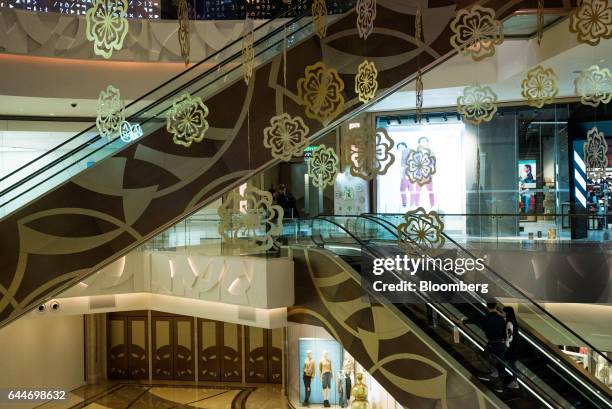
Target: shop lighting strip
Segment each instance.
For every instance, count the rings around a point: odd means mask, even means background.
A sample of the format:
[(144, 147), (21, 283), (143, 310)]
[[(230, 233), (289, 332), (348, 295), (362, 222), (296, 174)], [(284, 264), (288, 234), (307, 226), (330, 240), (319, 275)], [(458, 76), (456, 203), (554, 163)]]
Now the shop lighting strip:
[(598, 397), (606, 406), (612, 408), (612, 406), (609, 401), (606, 400), (605, 397), (601, 396), (601, 392), (595, 390), (589, 385), (582, 380), (561, 364), (561, 359), (553, 356), (543, 349), (537, 344), (534, 342), (521, 331), (518, 331), (520, 335), (542, 353), (547, 356), (550, 360), (554, 362), (575, 380)]

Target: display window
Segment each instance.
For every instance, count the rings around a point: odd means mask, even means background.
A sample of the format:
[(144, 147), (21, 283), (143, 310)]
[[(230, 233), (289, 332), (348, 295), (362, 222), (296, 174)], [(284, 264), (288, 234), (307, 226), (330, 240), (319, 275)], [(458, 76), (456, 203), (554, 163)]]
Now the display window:
[[(393, 125), (386, 128), (395, 143), (392, 152), (396, 158), (386, 175), (377, 177), (377, 213), (404, 213), (409, 210), (422, 207), (427, 211), (434, 210), (439, 213), (460, 214), (465, 213), (465, 177), (462, 139), (466, 128), (463, 123), (442, 122), (429, 124)], [(459, 219), (454, 219), (458, 226), (447, 226), (452, 229), (465, 230)]]

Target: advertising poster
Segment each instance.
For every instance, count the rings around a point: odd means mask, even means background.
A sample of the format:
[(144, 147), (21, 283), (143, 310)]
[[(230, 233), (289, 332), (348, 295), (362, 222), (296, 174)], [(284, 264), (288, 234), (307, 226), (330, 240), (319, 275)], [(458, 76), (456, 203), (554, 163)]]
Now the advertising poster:
[(533, 213), (535, 210), (535, 194), (534, 192), (536, 188), (536, 160), (520, 160), (518, 164), (519, 184), (518, 182), (519, 194), (519, 209), (520, 213), (525, 214)]

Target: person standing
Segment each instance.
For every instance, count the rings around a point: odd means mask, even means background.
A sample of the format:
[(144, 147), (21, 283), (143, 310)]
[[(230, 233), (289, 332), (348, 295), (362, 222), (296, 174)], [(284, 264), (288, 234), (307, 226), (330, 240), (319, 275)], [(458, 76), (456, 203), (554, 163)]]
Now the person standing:
[[(504, 370), (503, 360), (505, 359), (506, 349), (506, 324), (505, 320), (497, 311), (497, 302), (490, 300), (487, 304), (487, 313), (475, 319), (462, 318), (462, 323), (467, 324), (477, 324), (485, 334), (487, 341), (486, 351), (487, 351), (490, 364), (494, 368), (488, 376), (484, 375), (479, 376), (480, 380), (488, 381), (492, 378), (499, 379)], [(495, 392), (503, 392), (503, 388), (499, 385), (495, 385)]]
[(296, 201), (295, 197), (288, 191), (286, 185), (281, 184), (276, 194), (275, 199), (276, 204), (282, 207), (284, 211), (284, 218), (300, 218), (299, 212), (297, 208)]
[[(506, 325), (506, 359), (512, 369), (516, 371), (516, 363), (518, 355), (517, 351), (518, 335), (518, 325), (514, 309), (511, 307), (507, 306), (502, 309), (505, 315)], [(512, 375), (511, 380), (507, 385), (508, 388), (513, 389), (518, 389), (519, 387), (517, 382), (516, 375)]]

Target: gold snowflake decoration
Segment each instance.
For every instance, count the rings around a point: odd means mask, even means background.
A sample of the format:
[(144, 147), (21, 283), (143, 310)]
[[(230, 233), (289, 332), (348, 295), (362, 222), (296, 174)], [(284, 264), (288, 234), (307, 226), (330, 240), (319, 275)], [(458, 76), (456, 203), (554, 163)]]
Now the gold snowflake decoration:
[(503, 31), (503, 27), (500, 21), (495, 18), (495, 10), (476, 5), (469, 10), (463, 9), (458, 11), (454, 19), (451, 23), (451, 29), (454, 33), (450, 40), (451, 45), (460, 53), (467, 56), (471, 56), (476, 62), (495, 54), (495, 46), (500, 44), (504, 41)]
[(378, 89), (378, 82), (377, 80), (378, 72), (374, 63), (367, 60), (365, 60), (360, 64), (359, 64), (357, 73), (355, 77), (355, 91), (357, 94), (360, 101), (366, 103), (373, 99)]
[(444, 228), (444, 224), (437, 212), (433, 211), (427, 213), (424, 208), (420, 207), (414, 210), (406, 212), (404, 216), (405, 222), (397, 226), (399, 244), (403, 247), (412, 245), (416, 245), (424, 248), (433, 249), (442, 247), (445, 241), (443, 234)]
[(527, 76), (521, 83), (522, 90), (521, 94), (527, 101), (528, 105), (539, 108), (543, 107), (546, 103), (552, 103), (559, 91), (557, 85), (557, 76), (551, 68), (545, 69), (540, 65), (539, 65), (528, 71)]
[(376, 0), (357, 0), (356, 8), (357, 16), (357, 20), (356, 24), (358, 32), (359, 37), (365, 40), (373, 31), (374, 25), (374, 21), (376, 17)]
[(266, 148), (271, 149), (271, 153), (273, 157), (284, 161), (289, 161), (294, 156), (300, 156), (305, 148), (308, 144), (308, 137), (309, 129), (301, 117), (297, 116), (293, 118), (287, 113), (272, 117), (270, 121), (270, 126), (264, 129), (264, 136), (263, 143)]
[(593, 179), (598, 179), (605, 178), (606, 172), (608, 165), (608, 159), (607, 154), (608, 150), (608, 146), (603, 132), (601, 132), (594, 126), (592, 129), (588, 131), (586, 141), (583, 146), (584, 154), (584, 160), (588, 176)]
[(593, 65), (582, 71), (579, 77), (575, 79), (575, 93), (581, 97), (582, 104), (588, 105), (596, 107), (601, 103), (605, 104), (609, 103), (612, 98), (612, 78), (610, 70), (607, 68), (601, 68), (597, 65)]
[(326, 36), (327, 30), (327, 17), (328, 13), (325, 0), (312, 0), (312, 13), (313, 21), (315, 32), (320, 39), (322, 39)]
[(100, 135), (110, 140), (111, 140), (121, 135), (122, 124), (125, 120), (125, 106), (121, 99), (120, 92), (119, 90), (111, 85), (109, 85), (106, 89), (100, 92), (96, 109), (97, 114), (96, 121), (96, 125)]
[(209, 110), (200, 97), (192, 97), (186, 93), (172, 102), (172, 106), (166, 113), (166, 130), (173, 135), (173, 143), (187, 147), (190, 147), (193, 142), (201, 142), (205, 134), (209, 127), (206, 117), (208, 116)]
[(464, 121), (478, 126), (481, 122), (487, 122), (491, 120), (497, 111), (497, 96), (489, 86), (484, 86), (476, 85), (474, 86), (468, 86), (463, 90), (463, 94), (457, 98), (457, 112), (462, 115)]
[(127, 14), (128, 4), (127, 0), (94, 0), (92, 6), (86, 11), (86, 40), (94, 42), (94, 51), (96, 55), (99, 55), (107, 59), (111, 57), (114, 50), (119, 50), (123, 47), (123, 42), (128, 32), (129, 26), (127, 18)]
[(313, 65), (307, 66), (305, 70), (305, 77), (299, 79), (297, 84), (298, 94), (298, 98), (305, 107), (306, 116), (319, 121), (323, 124), (332, 119), (342, 112), (344, 105), (344, 97), (342, 93), (344, 89), (344, 83), (340, 77), (336, 69), (328, 67), (322, 62), (318, 62)]
[(187, 0), (178, 0), (178, 21), (179, 25), (178, 34), (179, 43), (182, 56), (186, 67), (189, 64), (190, 52), (189, 22)]
[(390, 166), (394, 163), (395, 157), (391, 152), (394, 146), (394, 141), (383, 127), (374, 130), (371, 126), (362, 126), (349, 130), (343, 146), (344, 158), (345, 163), (349, 165), (351, 175), (366, 180), (371, 180), (380, 175), (386, 174)]
[(325, 145), (321, 145), (313, 151), (312, 156), (307, 162), (308, 173), (312, 182), (315, 187), (322, 188), (333, 185), (339, 170), (339, 161), (334, 149), (330, 147), (328, 149)]
[(252, 186), (231, 191), (223, 201), (222, 205), (218, 209), (218, 214), (221, 219), (218, 230), (224, 241), (228, 245), (254, 251), (263, 251), (271, 249), (274, 245), (274, 236), (280, 235), (282, 231), (284, 212), (282, 207), (273, 204), (273, 198), (270, 192), (260, 190)]
[(612, 5), (610, 5), (608, 0), (578, 0), (578, 6), (570, 13), (570, 31), (577, 34), (578, 41), (584, 43), (594, 46), (598, 45), (601, 39), (608, 39), (612, 38)]

